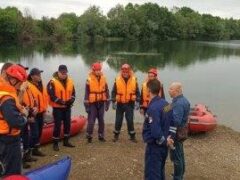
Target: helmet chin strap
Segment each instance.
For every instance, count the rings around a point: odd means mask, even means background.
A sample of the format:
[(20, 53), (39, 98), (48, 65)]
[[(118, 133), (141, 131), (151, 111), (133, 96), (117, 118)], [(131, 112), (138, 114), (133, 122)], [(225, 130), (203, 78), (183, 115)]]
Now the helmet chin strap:
[(20, 81), (16, 80), (16, 83), (12, 83), (10, 79), (10, 77), (11, 76), (7, 75), (7, 78), (10, 85), (15, 87), (19, 82)]

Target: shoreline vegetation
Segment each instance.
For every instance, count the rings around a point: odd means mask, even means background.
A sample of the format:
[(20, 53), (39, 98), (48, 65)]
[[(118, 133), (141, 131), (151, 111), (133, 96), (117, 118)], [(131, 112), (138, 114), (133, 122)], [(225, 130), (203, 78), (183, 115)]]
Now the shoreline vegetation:
[(58, 18), (44, 17), (41, 19), (34, 19), (27, 8), (23, 13), (15, 7), (0, 8), (0, 44), (7, 42), (29, 42), (37, 40), (49, 40), (55, 42), (61, 42), (67, 40), (73, 40), (94, 41), (99, 41), (148, 40), (154, 41), (159, 40), (227, 40), (240, 39), (240, 20), (229, 18), (224, 18), (213, 16), (210, 14), (201, 14), (187, 7), (169, 9), (165, 7), (161, 7), (155, 3), (146, 3), (141, 5), (129, 3), (125, 6), (119, 4), (109, 10), (105, 16), (99, 7), (95, 6), (90, 6), (82, 15), (78, 16), (74, 13), (62, 13)]
[[(113, 135), (112, 131), (115, 125), (111, 124), (106, 124), (106, 135), (107, 143), (101, 143), (97, 141), (97, 126), (95, 126), (95, 136), (92, 144), (87, 144), (85, 137), (85, 129), (81, 134), (74, 137), (71, 140), (77, 147), (73, 149), (61, 148), (61, 152), (53, 152), (51, 144), (42, 147), (42, 149), (47, 155), (47, 156), (38, 160), (37, 162), (33, 163), (33, 168), (36, 168), (59, 159), (68, 154), (72, 159), (72, 167), (69, 180), (74, 180), (80, 178), (84, 180), (97, 179), (117, 179), (136, 180), (143, 179), (144, 163), (144, 151), (145, 145), (143, 144), (141, 135), (142, 127), (142, 123), (135, 123), (135, 127), (137, 134), (138, 143), (131, 143), (128, 139), (126, 124), (124, 122), (119, 142), (115, 143), (111, 141)], [(184, 144), (185, 149), (186, 169), (185, 178), (189, 180), (199, 180), (214, 179), (223, 180), (228, 179), (235, 180), (239, 179), (240, 173), (240, 168), (239, 164), (240, 158), (240, 151), (239, 147), (240, 143), (240, 133), (219, 124), (215, 130), (208, 133), (191, 135), (188, 140)], [(171, 179), (170, 175), (171, 175), (173, 168), (168, 156), (166, 164), (166, 179)]]

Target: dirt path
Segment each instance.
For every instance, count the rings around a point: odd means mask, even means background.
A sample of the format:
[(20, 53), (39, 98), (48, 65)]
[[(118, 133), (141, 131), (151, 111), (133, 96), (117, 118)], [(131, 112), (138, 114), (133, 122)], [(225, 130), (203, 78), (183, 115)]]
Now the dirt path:
[[(144, 149), (144, 145), (141, 139), (141, 124), (136, 124), (136, 130), (138, 134), (138, 138), (139, 142), (137, 144), (129, 142), (126, 130), (126, 126), (124, 126), (119, 143), (115, 143), (111, 142), (113, 125), (106, 125), (107, 143), (101, 143), (95, 138), (92, 144), (87, 144), (84, 138), (84, 133), (73, 138), (72, 137), (72, 142), (78, 146), (72, 150), (61, 146), (60, 152), (58, 153), (53, 152), (50, 145), (44, 146), (42, 149), (48, 156), (41, 159), (36, 162), (32, 167), (38, 167), (58, 159), (65, 155), (69, 155), (73, 160), (70, 178), (72, 180), (96, 180), (116, 179), (129, 180), (139, 180), (143, 179)], [(221, 126), (219, 126), (214, 132), (200, 135), (191, 136), (185, 143), (186, 172), (185, 179), (188, 180), (203, 180), (207, 179), (214, 180), (225, 180), (227, 179), (236, 180), (240, 179), (240, 133), (235, 132), (228, 128)], [(172, 171), (172, 164), (168, 159), (166, 166), (166, 178), (171, 180), (170, 175)]]

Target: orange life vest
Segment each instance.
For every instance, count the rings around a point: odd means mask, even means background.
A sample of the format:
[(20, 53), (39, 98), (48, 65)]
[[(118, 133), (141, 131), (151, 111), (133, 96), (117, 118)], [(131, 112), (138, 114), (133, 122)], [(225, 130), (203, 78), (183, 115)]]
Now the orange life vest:
[[(147, 108), (150, 101), (150, 95), (147, 88), (147, 81), (148, 83), (147, 79), (142, 85), (142, 102), (141, 107)], [(163, 87), (161, 87), (159, 94), (160, 97), (164, 96), (163, 95)]]
[[(0, 105), (6, 101), (6, 100), (10, 99), (14, 99), (16, 103), (16, 106), (19, 110), (21, 112), (22, 107), (19, 102), (15, 88), (12, 86), (1, 77), (0, 78)], [(0, 112), (0, 133), (1, 135), (18, 136), (20, 133), (21, 132), (20, 129), (14, 128), (9, 127), (9, 126), (8, 122), (4, 119), (2, 112)]]
[(116, 91), (117, 89), (116, 97), (116, 101), (122, 103), (127, 103), (131, 101), (135, 101), (136, 99), (136, 86), (137, 80), (135, 76), (133, 75), (131, 75), (127, 82), (127, 84), (124, 79), (120, 74), (116, 79)]
[(141, 106), (145, 108), (147, 108), (148, 105), (150, 101), (150, 95), (147, 88), (147, 81), (145, 81), (142, 85), (142, 105)]
[(105, 76), (101, 75), (99, 80), (93, 73), (90, 73), (88, 77), (87, 82), (89, 85), (89, 103), (92, 103), (101, 101), (105, 101), (107, 100), (106, 91), (106, 84), (107, 84)]
[(33, 83), (29, 82), (28, 81), (29, 87), (29, 88), (31, 91), (38, 107), (38, 113), (41, 113), (46, 111), (48, 106), (48, 98), (47, 91), (45, 87), (44, 86), (42, 91), (40, 91)]
[[(58, 79), (54, 78), (51, 80), (54, 86), (55, 94), (55, 96), (59, 99), (64, 100), (62, 101), (67, 101), (71, 99), (73, 91), (74, 86), (73, 83), (72, 79), (68, 77), (67, 80), (66, 85), (66, 89), (63, 85)], [(60, 105), (52, 101), (51, 100), (49, 96), (49, 103), (52, 107), (59, 108), (63, 108), (66, 106)]]
[(29, 87), (28, 86), (24, 92), (23, 97), (23, 101), (22, 99), (23, 103), (22, 105), (25, 107), (27, 107), (31, 108), (35, 107), (36, 103), (34, 98), (33, 93)]

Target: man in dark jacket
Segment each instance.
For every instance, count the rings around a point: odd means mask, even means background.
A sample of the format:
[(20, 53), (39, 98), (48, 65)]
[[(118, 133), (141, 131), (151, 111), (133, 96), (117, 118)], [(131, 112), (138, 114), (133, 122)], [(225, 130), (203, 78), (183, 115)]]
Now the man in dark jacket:
[(48, 83), (47, 88), (48, 94), (50, 98), (49, 104), (53, 107), (54, 128), (53, 135), (53, 147), (54, 151), (59, 151), (59, 147), (58, 143), (60, 139), (61, 126), (61, 122), (63, 119), (64, 131), (64, 138), (63, 145), (70, 148), (75, 147), (75, 146), (70, 143), (69, 140), (70, 136), (71, 120), (71, 108), (75, 100), (75, 90), (74, 86), (73, 81), (68, 75), (68, 70), (66, 65), (60, 65), (57, 72), (54, 73), (53, 76), (52, 80)]
[[(188, 100), (183, 96), (182, 91), (182, 87), (181, 83), (177, 82), (175, 82), (170, 85), (169, 90), (169, 95), (173, 98), (172, 103), (173, 116), (174, 126), (178, 128), (180, 127), (184, 127), (187, 123), (189, 113), (190, 109), (190, 104)], [(183, 145), (183, 143), (180, 139), (179, 141), (176, 137), (174, 144), (175, 148), (170, 151), (171, 155), (171, 158), (174, 164), (174, 180), (183, 180), (183, 178), (185, 170), (185, 163)]]
[(168, 149), (167, 145), (173, 145), (173, 140), (169, 136), (169, 129), (171, 124), (172, 118), (172, 113), (170, 105), (162, 98), (158, 96), (161, 88), (161, 83), (156, 79), (152, 80), (149, 80), (147, 84), (148, 89), (150, 94), (150, 102), (147, 110), (145, 115), (145, 119), (143, 127), (143, 141), (147, 144), (145, 154), (145, 180), (165, 180), (165, 162), (167, 157)]

